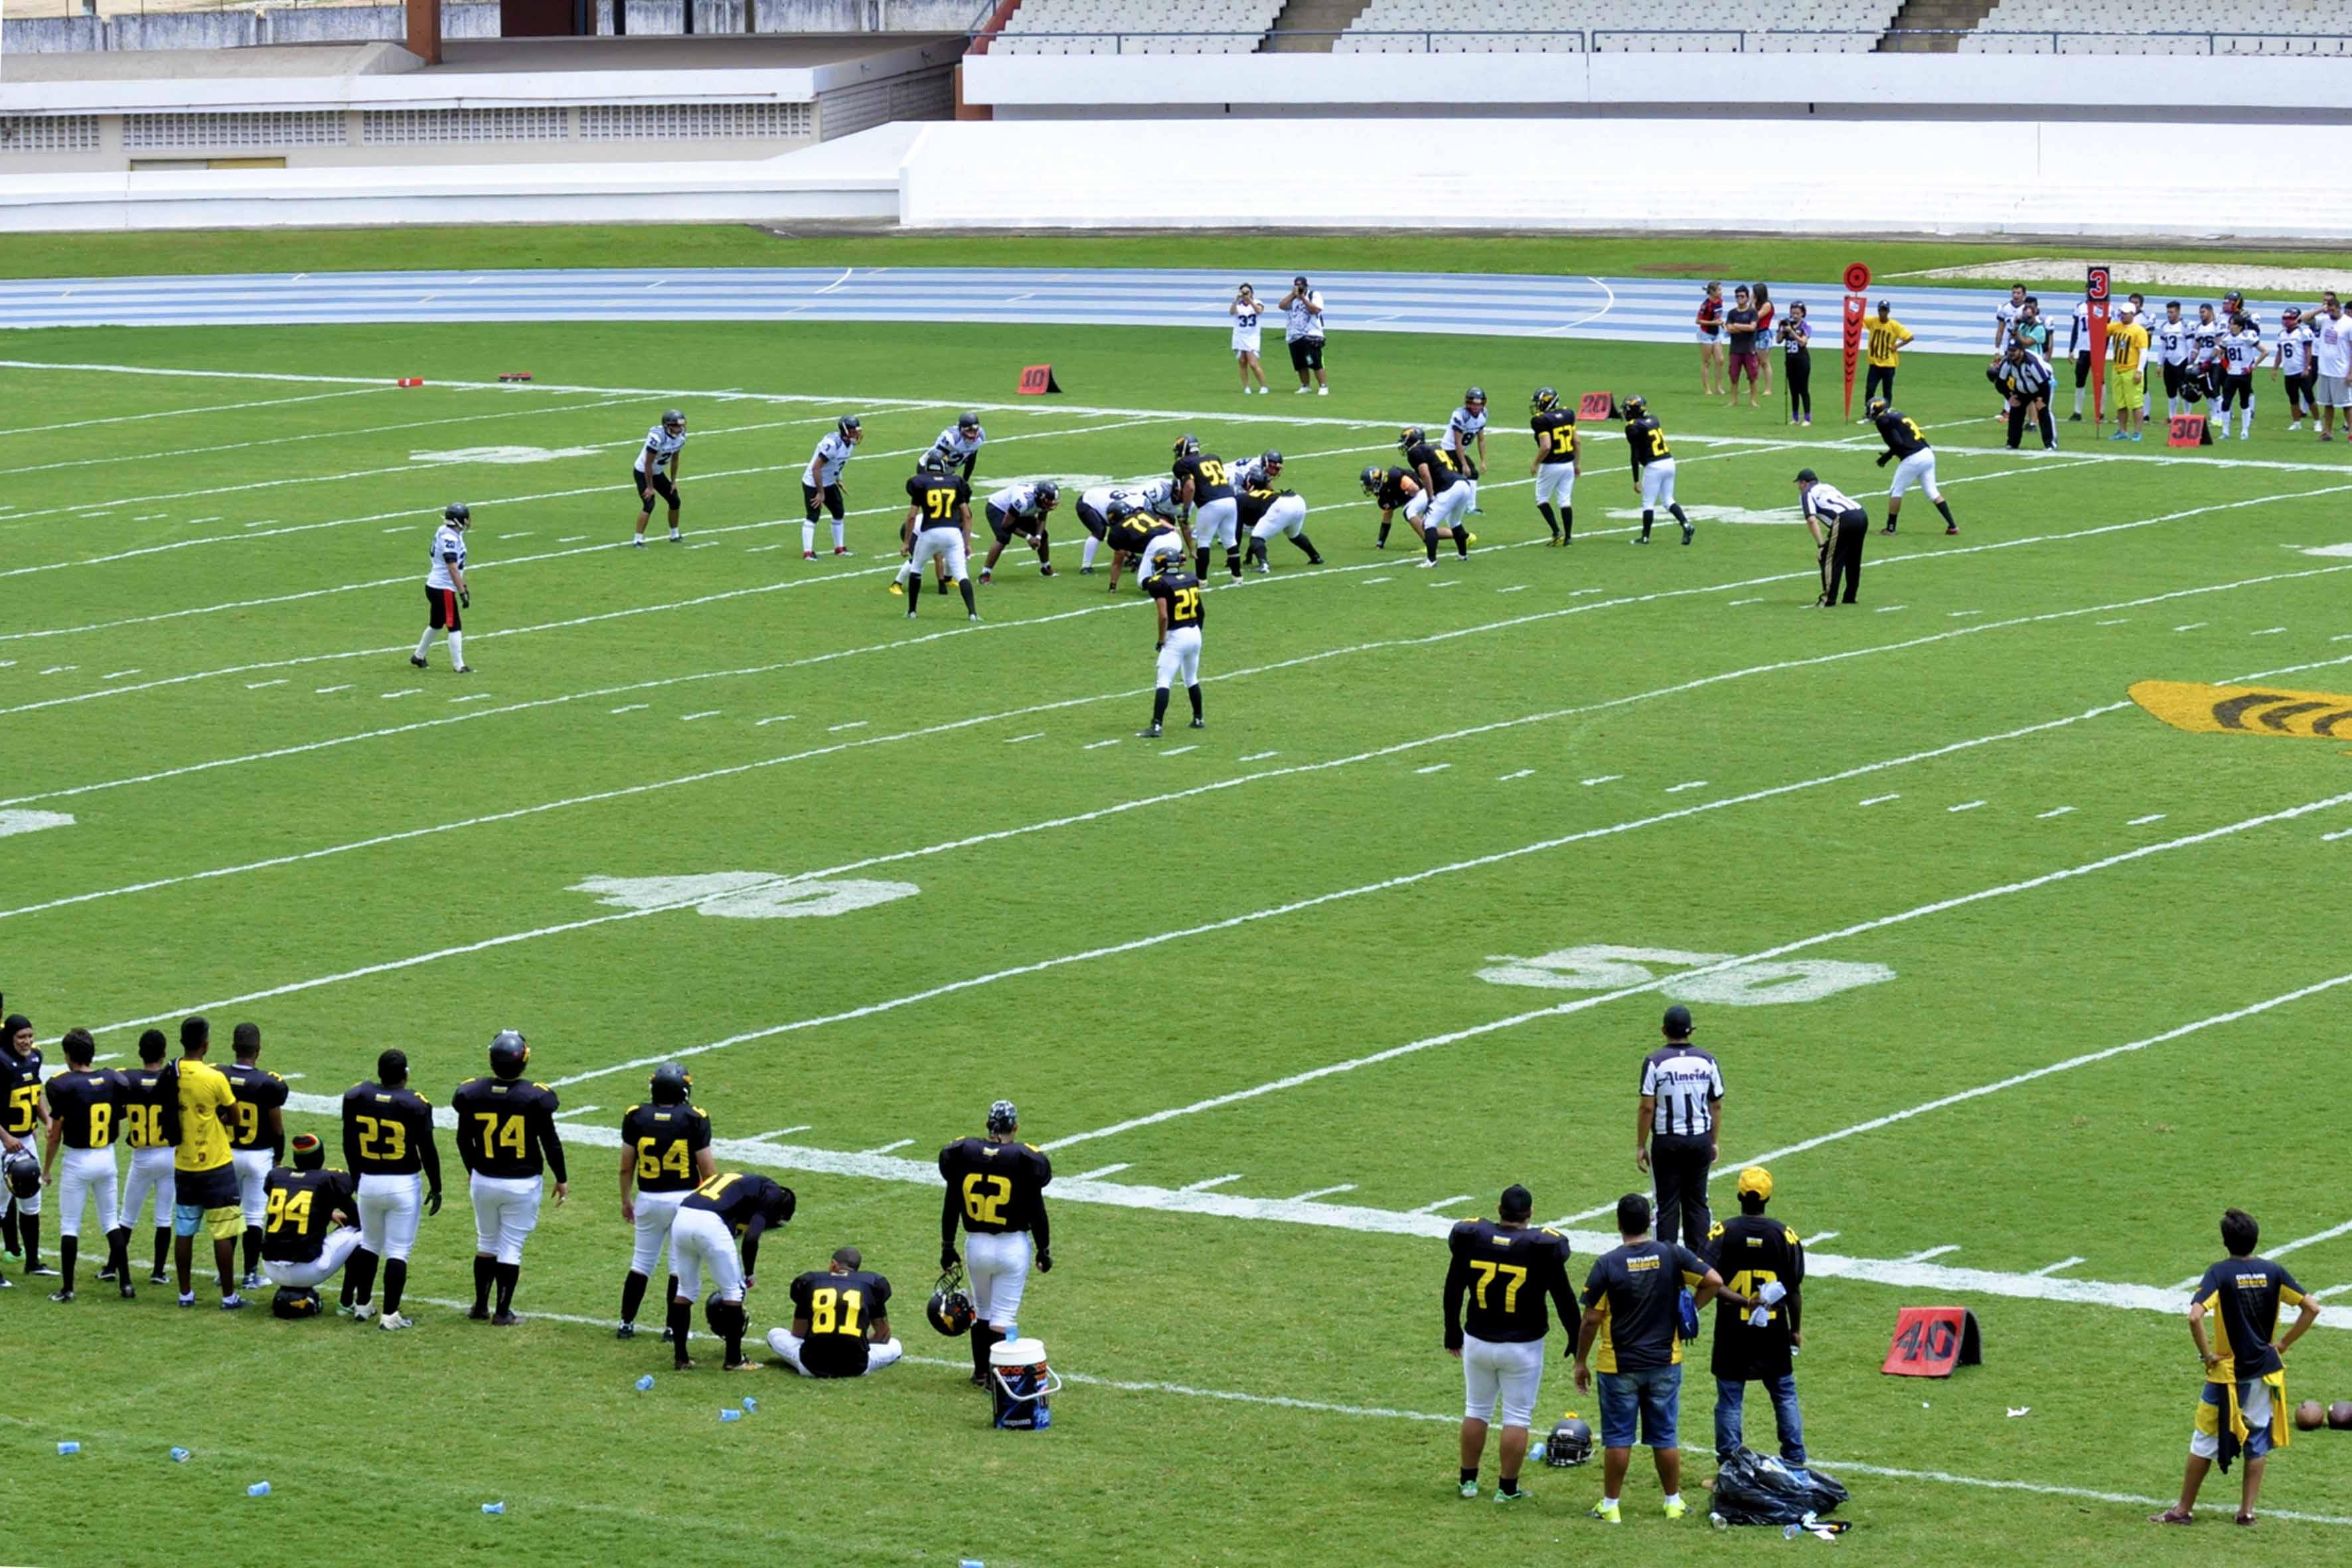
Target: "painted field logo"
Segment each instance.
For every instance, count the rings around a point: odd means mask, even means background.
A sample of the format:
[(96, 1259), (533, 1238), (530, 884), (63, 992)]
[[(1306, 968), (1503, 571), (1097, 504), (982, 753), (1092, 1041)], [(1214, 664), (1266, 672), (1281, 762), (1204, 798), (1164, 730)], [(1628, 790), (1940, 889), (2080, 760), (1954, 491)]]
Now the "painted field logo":
[(835, 916), (912, 896), (920, 891), (916, 884), (879, 880), (800, 880), (757, 872), (728, 872), (705, 875), (644, 879), (589, 878), (571, 889), (592, 894), (607, 905), (633, 910), (689, 909), (707, 917), (761, 920)]
[(2143, 709), (2178, 730), (2197, 733), (2230, 733), (2352, 741), (2352, 695), (2288, 690), (2284, 689), (2150, 680), (2134, 684), (2127, 694)]
[[(1492, 954), (1489, 967), (1476, 971), (1477, 977), (1492, 984), (1556, 989), (1610, 991), (1653, 984), (1659, 979), (1653, 966), (1669, 969), (1696, 969), (1726, 963), (1738, 955), (1590, 943), (1529, 958)], [(1847, 990), (1893, 980), (1896, 972), (1883, 964), (1815, 959), (1747, 963), (1681, 978), (1669, 977), (1659, 989), (1680, 1001), (1735, 1005), (1760, 1005), (1817, 1001)]]

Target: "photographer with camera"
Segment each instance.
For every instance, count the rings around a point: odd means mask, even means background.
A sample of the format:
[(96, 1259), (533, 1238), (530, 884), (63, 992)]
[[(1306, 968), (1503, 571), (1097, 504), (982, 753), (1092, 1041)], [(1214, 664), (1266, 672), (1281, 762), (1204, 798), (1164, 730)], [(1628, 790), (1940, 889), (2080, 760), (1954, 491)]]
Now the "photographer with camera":
[(1325, 341), (1324, 300), (1320, 292), (1310, 288), (1307, 278), (1301, 274), (1294, 279), (1293, 287), (1277, 304), (1286, 312), (1286, 338), (1294, 369), (1297, 372), (1300, 383), (1294, 395), (1304, 395), (1309, 390), (1309, 371), (1317, 395), (1328, 395), (1328, 389), (1323, 363)]

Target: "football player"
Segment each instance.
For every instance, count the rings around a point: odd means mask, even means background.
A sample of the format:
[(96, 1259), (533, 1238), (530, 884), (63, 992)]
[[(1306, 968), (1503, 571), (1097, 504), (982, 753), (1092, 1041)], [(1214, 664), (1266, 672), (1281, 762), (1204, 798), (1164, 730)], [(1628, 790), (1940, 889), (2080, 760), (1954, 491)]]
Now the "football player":
[(363, 1239), (351, 1264), (354, 1321), (364, 1322), (378, 1316), (373, 1294), (380, 1268), (385, 1292), (379, 1325), (387, 1331), (414, 1327), (414, 1321), (400, 1313), (409, 1259), (421, 1218), (437, 1215), (442, 1205), (442, 1178), (429, 1102), (407, 1087), (408, 1064), (404, 1051), (388, 1048), (379, 1055), (376, 1079), (360, 1082), (345, 1092), (341, 1103), (341, 1147), (347, 1167), (356, 1176), (355, 1203)]
[[(1468, 505), (1473, 513), (1481, 511), (1476, 496), (1477, 482), (1486, 465), (1485, 435), (1487, 420), (1486, 395), (1481, 387), (1475, 385), (1466, 388), (1462, 403), (1451, 415), (1441, 446), (1468, 484), (1472, 494)], [(1470, 450), (1475, 443), (1476, 451), (1475, 460)]]
[(707, 1269), (715, 1289), (709, 1320), (725, 1342), (724, 1368), (731, 1373), (757, 1370), (740, 1349), (748, 1321), (743, 1304), (746, 1291), (754, 1284), (758, 1247), (764, 1233), (790, 1222), (797, 1205), (793, 1193), (765, 1176), (726, 1172), (705, 1182), (680, 1205), (671, 1227), (672, 1258), (676, 1272), (668, 1317), (677, 1370), (692, 1368), (688, 1349), (692, 1308)]
[(1402, 510), (1407, 522), (1419, 533), (1419, 520), (1427, 508), (1427, 495), (1419, 483), (1402, 468), (1371, 465), (1361, 470), (1359, 480), (1365, 494), (1373, 499), (1382, 512), (1375, 549), (1384, 549), (1396, 511)]
[(1158, 661), (1152, 721), (1139, 738), (1160, 738), (1174, 680), (1181, 677), (1186, 684), (1192, 712), (1191, 729), (1205, 728), (1198, 673), (1204, 616), (1204, 589), (1197, 577), (1185, 570), (1181, 559), (1171, 552), (1148, 561), (1144, 592), (1154, 600), (1158, 631), (1156, 648)]
[[(35, 1044), (34, 1026), (26, 1016), (11, 1013), (0, 1025), (0, 1152), (12, 1155), (20, 1152), (38, 1169), (37, 1138), (47, 1131), (48, 1112), (41, 1094), (43, 1055)], [(41, 1264), (39, 1255), (41, 1193), (37, 1184), (28, 1194), (9, 1194), (7, 1205), (28, 1277), (54, 1277), (56, 1271)]]
[(806, 465), (802, 480), (805, 516), (803, 530), (803, 560), (816, 560), (815, 526), (821, 510), (830, 511), (834, 556), (845, 555), (845, 505), (841, 479), (856, 444), (862, 440), (862, 422), (856, 415), (839, 417), (835, 430), (824, 435)]
[[(618, 1339), (634, 1339), (637, 1313), (677, 1210), (686, 1198), (717, 1173), (709, 1119), (688, 1101), (692, 1079), (682, 1063), (661, 1064), (651, 1076), (647, 1103), (630, 1107), (623, 1118), (620, 1175), (621, 1216), (635, 1227), (635, 1250), (624, 1287)], [(665, 1301), (677, 1295), (674, 1262)]]
[(1634, 487), (1642, 500), (1642, 531), (1633, 542), (1644, 545), (1650, 542), (1655, 509), (1663, 505), (1679, 523), (1685, 546), (1692, 542), (1696, 529), (1675, 498), (1675, 463), (1659, 421), (1649, 411), (1644, 398), (1634, 395), (1620, 405), (1632, 460)]
[(2217, 438), (2227, 437), (2230, 409), (2233, 404), (2242, 411), (2239, 439), (2250, 439), (2256, 399), (2252, 388), (2253, 372), (2270, 357), (2254, 318), (2241, 310), (2233, 317), (2219, 346), (2221, 370), (2221, 392), (2214, 405), (2218, 423)]
[(1244, 459), (1232, 475), (1232, 481), (1238, 491), (1271, 488), (1271, 481), (1280, 477), (1284, 467), (1284, 458), (1279, 450), (1269, 448), (1258, 457)]
[(1124, 514), (1130, 514), (1141, 505), (1122, 487), (1104, 485), (1087, 489), (1081, 493), (1076, 506), (1076, 519), (1088, 536), (1082, 549), (1080, 575), (1093, 574), (1095, 558), (1108, 538), (1114, 506), (1121, 508)]
[[(312, 1292), (340, 1273), (362, 1243), (355, 1220), (358, 1205), (355, 1178), (344, 1171), (327, 1168), (324, 1143), (312, 1134), (301, 1133), (291, 1139), (292, 1166), (273, 1168), (266, 1183), (268, 1215), (263, 1258), (268, 1277), (282, 1296), (289, 1292)], [(347, 1276), (343, 1288), (348, 1300), (352, 1283)]]
[(685, 416), (676, 408), (665, 410), (658, 424), (649, 429), (633, 467), (631, 487), (641, 501), (641, 510), (635, 521), (633, 545), (644, 548), (645, 534), (656, 494), (667, 502), (670, 542), (680, 542), (680, 499), (676, 487), (687, 437)]
[(436, 531), (430, 549), (425, 591), (429, 620), (409, 663), (420, 669), (427, 667), (427, 656), (435, 632), (446, 630), (451, 667), (455, 674), (473, 673), (462, 654), (462, 611), (471, 605), (465, 573), (467, 553), (465, 535), (470, 527), (470, 508), (457, 501), (445, 508), (443, 520)]
[(116, 1113), (122, 1142), (131, 1150), (131, 1159), (115, 1227), (130, 1231), (152, 1192), (153, 1244), (150, 1284), (168, 1284), (166, 1272), (172, 1240), (171, 1212), (174, 1204), (173, 1148), (177, 1142), (176, 1099), (163, 1073), (168, 1043), (162, 1030), (150, 1027), (142, 1033), (138, 1045), (140, 1067), (122, 1072)]
[(970, 525), (970, 489), (968, 481), (955, 475), (937, 450), (924, 456), (919, 471), (906, 483), (911, 505), (902, 527), (902, 552), (908, 559), (889, 584), (891, 594), (908, 596), (907, 618), (916, 617), (925, 563), (937, 563), (943, 583), (950, 578), (961, 591), (970, 620), (979, 620), (967, 562), (972, 546)]
[(845, 1246), (835, 1250), (827, 1270), (805, 1272), (792, 1282), (793, 1321), (790, 1329), (770, 1330), (767, 1344), (792, 1370), (810, 1378), (856, 1377), (878, 1372), (901, 1358), (904, 1347), (891, 1333), (887, 1310), (892, 1289), (887, 1279), (863, 1268), (859, 1249)]
[(1043, 1152), (1017, 1141), (1018, 1121), (1014, 1103), (999, 1099), (988, 1110), (985, 1137), (961, 1139), (943, 1148), (937, 1162), (945, 1184), (941, 1218), (941, 1269), (952, 1269), (961, 1261), (955, 1243), (959, 1223), (967, 1235), (968, 1268), (978, 1318), (971, 1332), (972, 1384), (988, 1387), (990, 1350), (998, 1342), (1017, 1337), (1017, 1318), (1032, 1258), (1040, 1273), (1051, 1272), (1050, 1231), (1043, 1192), (1051, 1180), (1051, 1162)]
[[(499, 1031), (488, 1047), (492, 1076), (467, 1080), (452, 1096), (459, 1157), (468, 1177), (477, 1235), (471, 1319), (509, 1327), (522, 1321), (511, 1310), (525, 1242), (538, 1223), (544, 1190), (542, 1169), (554, 1177), (554, 1198), (560, 1207), (569, 1195), (564, 1152), (554, 1117), (561, 1101), (553, 1089), (520, 1078), (530, 1053), (523, 1035), (510, 1029)], [(497, 1303), (494, 1314), (488, 1301), (495, 1284)]]
[(244, 1288), (257, 1289), (264, 1283), (259, 1269), (267, 1213), (266, 1184), (268, 1172), (282, 1162), (284, 1144), (282, 1111), (289, 1091), (282, 1078), (257, 1066), (262, 1042), (258, 1026), (247, 1021), (235, 1026), (232, 1039), (235, 1063), (221, 1069), (229, 1081), (235, 1100), (229, 1134), (244, 1222)]
[(1895, 461), (1897, 465), (1890, 490), (1887, 515), (1882, 532), (1895, 532), (1903, 495), (1916, 484), (1921, 488), (1948, 523), (1947, 535), (1958, 533), (1957, 522), (1937, 483), (1934, 450), (1915, 421), (1889, 405), (1885, 398), (1873, 398), (1866, 405), (1866, 414), (1878, 431), (1887, 448), (1875, 459), (1880, 468)]
[(979, 579), (983, 584), (992, 581), (992, 569), (1008, 542), (1018, 535), (1036, 552), (1042, 577), (1054, 577), (1045, 519), (1059, 502), (1059, 486), (1051, 479), (1005, 487), (989, 497), (984, 508), (993, 541)]
[(1105, 541), (1115, 552), (1109, 590), (1115, 594), (1122, 568), (1131, 562), (1135, 565), (1139, 585), (1149, 579), (1156, 555), (1180, 551), (1190, 555), (1192, 538), (1188, 522), (1180, 517), (1172, 481), (1156, 479), (1138, 489), (1118, 492), (1105, 515), (1108, 522)]
[(942, 431), (931, 447), (928, 456), (939, 458), (944, 470), (960, 470), (967, 485), (973, 476), (979, 453), (987, 437), (976, 412), (965, 411), (960, 415), (955, 425)]
[(1307, 509), (1304, 500), (1292, 490), (1276, 491), (1268, 487), (1245, 489), (1237, 499), (1239, 526), (1249, 535), (1248, 556), (1259, 574), (1271, 573), (1267, 554), (1268, 541), (1275, 536), (1287, 536), (1307, 557), (1309, 565), (1321, 565), (1324, 560), (1304, 530)]
[(1423, 492), (1429, 498), (1419, 521), (1426, 552), (1423, 567), (1435, 567), (1439, 539), (1451, 537), (1460, 557), (1465, 558), (1474, 538), (1463, 519), (1469, 510), (1473, 495), (1473, 486), (1455, 470), (1450, 458), (1429, 444), (1423, 430), (1416, 425), (1402, 431), (1398, 441), (1408, 468), (1417, 476)]
[(1174, 443), (1171, 479), (1174, 499), (1185, 517), (1197, 515), (1198, 525), (1190, 531), (1195, 577), (1206, 577), (1212, 546), (1223, 543), (1227, 568), (1237, 581), (1241, 572), (1236, 500), (1227, 468), (1219, 457), (1202, 452), (1198, 440), (1187, 433)]
[(1535, 479), (1536, 509), (1546, 522), (1553, 546), (1564, 546), (1572, 540), (1572, 498), (1574, 483), (1580, 474), (1580, 449), (1574, 409), (1563, 405), (1556, 388), (1539, 387), (1531, 399), (1531, 426), (1537, 449), (1529, 472)]
[(126, 1256), (129, 1230), (115, 1225), (120, 1193), (112, 1146), (117, 1127), (114, 1106), (121, 1075), (93, 1067), (94, 1043), (86, 1028), (68, 1030), (61, 1043), (68, 1069), (49, 1079), (44, 1089), (51, 1116), (43, 1163), (43, 1183), (55, 1182), (60, 1144), (66, 1149), (58, 1219), (60, 1288), (50, 1299), (60, 1303), (74, 1300), (79, 1228), (86, 1207), (93, 1205), (108, 1240), (108, 1268), (118, 1281), (121, 1299), (133, 1298)]
[(1548, 1296), (1566, 1325), (1580, 1319), (1566, 1270), (1570, 1246), (1556, 1230), (1528, 1226), (1532, 1198), (1526, 1187), (1516, 1184), (1503, 1191), (1496, 1220), (1473, 1217), (1454, 1225), (1448, 1239), (1451, 1260), (1444, 1289), (1444, 1349), (1463, 1363), (1466, 1409), (1460, 1434), (1460, 1496), (1475, 1500), (1489, 1422), (1500, 1404), (1502, 1426), (1498, 1503), (1509, 1504), (1525, 1497), (1517, 1479), (1528, 1447), (1533, 1412), (1538, 1397), (1549, 1321), (1545, 1305)]

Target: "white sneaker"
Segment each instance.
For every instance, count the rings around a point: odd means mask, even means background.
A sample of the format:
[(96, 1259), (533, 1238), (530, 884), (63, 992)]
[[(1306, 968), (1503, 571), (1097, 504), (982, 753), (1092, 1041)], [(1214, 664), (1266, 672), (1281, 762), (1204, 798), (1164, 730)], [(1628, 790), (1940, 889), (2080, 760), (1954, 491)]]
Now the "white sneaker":
[(1437, 564), (1436, 560), (1425, 559), (1422, 562), (1413, 563), (1416, 567), (1423, 569), (1433, 569)]
[(2289, 433), (2300, 431), (2303, 427), (2302, 420), (2296, 420), (2289, 425), (2286, 428)]
[(394, 1312), (390, 1312), (383, 1315), (379, 1321), (379, 1328), (383, 1331), (390, 1331), (406, 1329), (414, 1326), (414, 1321), (401, 1314)]
[(1307, 385), (1302, 385), (1296, 389), (1294, 395), (1307, 395), (1310, 389)]
[(353, 1321), (363, 1323), (374, 1319), (378, 1310), (371, 1303), (358, 1303), (352, 1310), (351, 1315)]
[(1317, 390), (1317, 395), (1321, 396), (1328, 395), (1328, 389), (1327, 384), (1323, 386), (1318, 386)]

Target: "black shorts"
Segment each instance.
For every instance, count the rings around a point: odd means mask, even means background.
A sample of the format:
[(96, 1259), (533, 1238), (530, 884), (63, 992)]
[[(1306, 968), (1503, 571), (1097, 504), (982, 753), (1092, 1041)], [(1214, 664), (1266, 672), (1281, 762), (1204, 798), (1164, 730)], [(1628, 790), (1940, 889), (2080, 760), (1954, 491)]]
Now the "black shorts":
[(2221, 376), (2217, 401), (2244, 407), (2250, 405), (2252, 395), (2252, 378), (2251, 373), (2241, 374), (2225, 372)]
[(2161, 364), (2162, 384), (2168, 399), (2180, 396), (2186, 369), (2185, 365), (2168, 362)]
[(669, 477), (658, 469), (641, 471), (633, 468), (630, 479), (632, 493), (639, 497), (641, 507), (650, 510), (650, 502), (644, 500), (645, 493), (648, 489), (664, 500), (671, 510), (678, 510), (680, 503), (678, 492)]
[(1102, 513), (1081, 500), (1076, 506), (1076, 516), (1082, 526), (1092, 537), (1098, 541), (1105, 540), (1108, 524)]
[(204, 1172), (175, 1171), (173, 1174), (175, 1206), (212, 1209), (230, 1207), (239, 1203), (239, 1190), (235, 1165), (231, 1163)]
[(427, 585), (425, 591), (428, 605), (428, 624), (434, 629), (453, 632), (462, 631), (461, 607), (457, 591)]
[(1301, 373), (1323, 368), (1324, 340), (1320, 336), (1287, 340), (1287, 346), (1294, 369)]
[(1004, 545), (1016, 537), (1030, 539), (1042, 532), (1042, 521), (1015, 518), (992, 503), (985, 506), (986, 521), (996, 544)]
[(808, 521), (814, 521), (822, 507), (836, 522), (845, 517), (843, 492), (838, 483), (818, 488), (803, 481), (802, 487)]
[(2317, 374), (2315, 367), (2299, 374), (2282, 376), (2284, 389), (2291, 402), (2300, 406), (2310, 407), (2315, 404)]

